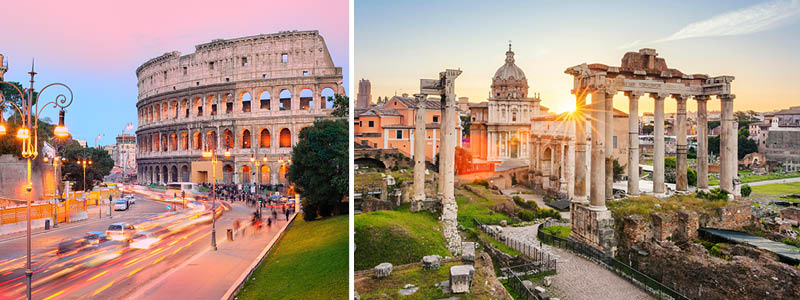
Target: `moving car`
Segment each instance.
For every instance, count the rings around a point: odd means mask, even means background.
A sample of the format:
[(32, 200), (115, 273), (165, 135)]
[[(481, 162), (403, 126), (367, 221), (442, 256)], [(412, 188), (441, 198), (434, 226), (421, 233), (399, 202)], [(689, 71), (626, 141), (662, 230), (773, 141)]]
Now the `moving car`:
[(64, 238), (59, 242), (57, 251), (57, 255), (58, 255), (75, 250), (79, 249), (80, 248), (84, 245), (84, 241), (83, 239), (75, 238)]
[(126, 195), (125, 198), (128, 202), (130, 206), (130, 204), (135, 204), (135, 198), (134, 196), (129, 194), (130, 195)]
[(147, 231), (135, 233), (131, 239), (129, 244), (129, 248), (138, 249), (148, 249), (154, 244), (162, 239), (162, 237), (166, 236), (169, 232), (165, 227), (157, 226)]
[(102, 232), (87, 232), (84, 236), (84, 244), (88, 246), (88, 247), (92, 247), (96, 248), (99, 245), (105, 242), (109, 241), (108, 235)]
[(117, 211), (122, 210), (126, 210), (129, 208), (129, 204), (128, 200), (124, 199), (117, 199), (116, 201), (115, 199), (114, 210)]
[(106, 235), (110, 237), (112, 240), (121, 241), (129, 240), (133, 237), (136, 232), (136, 230), (134, 226), (128, 223), (118, 222), (119, 223), (114, 223), (110, 225), (106, 231)]

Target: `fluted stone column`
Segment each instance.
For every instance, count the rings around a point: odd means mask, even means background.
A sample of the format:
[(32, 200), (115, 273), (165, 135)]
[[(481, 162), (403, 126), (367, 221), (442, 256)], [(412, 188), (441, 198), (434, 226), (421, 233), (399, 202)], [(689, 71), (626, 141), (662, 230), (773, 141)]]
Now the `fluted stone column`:
[(604, 132), (605, 145), (605, 200), (613, 200), (613, 153), (614, 121), (614, 117), (613, 98), (615, 91), (606, 88), (604, 97), (605, 101), (604, 109), (605, 115), (605, 134)]
[(605, 132), (606, 125), (605, 100), (605, 93), (602, 89), (592, 94), (592, 116), (591, 120), (592, 134), (591, 138), (592, 144), (591, 152), (590, 199), (590, 209), (595, 210), (605, 210), (606, 189), (605, 162)]
[(686, 112), (686, 107), (688, 96), (684, 95), (673, 95), (677, 102), (676, 125), (677, 152), (676, 165), (676, 191), (680, 192), (684, 192), (688, 191), (688, 177), (687, 179), (688, 164), (687, 160), (688, 144), (686, 132), (686, 123), (687, 119)]
[(665, 154), (664, 133), (664, 99), (668, 96), (664, 94), (650, 94), (655, 99), (654, 118), (655, 116), (654, 132), (654, 170), (652, 178), (653, 178), (653, 193), (657, 196), (665, 196), (664, 173), (664, 158)]
[(629, 100), (628, 134), (628, 178), (627, 187), (628, 195), (635, 196), (639, 196), (639, 136), (638, 131), (639, 127), (638, 110), (638, 100), (642, 93), (634, 92), (627, 92), (625, 93)]
[(426, 151), (425, 142), (426, 138), (425, 127), (425, 107), (426, 95), (415, 94), (416, 102), (415, 127), (413, 144), (414, 150), (414, 171), (413, 194), (411, 209), (413, 211), (418, 211), (422, 209), (422, 203), (426, 197), (424, 188), (425, 178), (425, 171)]
[[(574, 163), (575, 167), (574, 176), (574, 196), (573, 201), (577, 203), (587, 203), (588, 201), (587, 197), (586, 176), (587, 172), (586, 157), (586, 128), (585, 124), (588, 111), (586, 105), (586, 95), (578, 91), (573, 92), (576, 96), (576, 112), (574, 120), (575, 132), (575, 150)], [(538, 147), (535, 151), (539, 151)]]
[[(447, 136), (448, 125), (448, 118), (446, 110), (446, 96), (442, 94), (441, 99), (440, 130), (439, 146), (440, 145), (438, 165), (439, 165), (439, 181), (437, 182), (438, 190), (438, 194), (441, 198), (444, 188), (445, 183), (443, 179), (444, 177), (444, 167), (445, 163), (443, 152), (445, 148), (452, 145), (446, 145), (447, 142), (445, 137)], [(433, 143), (437, 142), (434, 139)], [(435, 160), (435, 154), (433, 154), (434, 158)]]
[(708, 190), (708, 144), (707, 111), (707, 102), (710, 96), (704, 95), (699, 95), (694, 97), (697, 102), (697, 128), (696, 132), (697, 138), (697, 188), (701, 190)]
[[(733, 151), (733, 146), (730, 137), (733, 130), (734, 117), (733, 112), (732, 97), (719, 96), (721, 103), (721, 122), (720, 145), (720, 188), (729, 193), (733, 193), (733, 176), (731, 164), (732, 156), (737, 155)], [(733, 141), (734, 144), (739, 141)]]

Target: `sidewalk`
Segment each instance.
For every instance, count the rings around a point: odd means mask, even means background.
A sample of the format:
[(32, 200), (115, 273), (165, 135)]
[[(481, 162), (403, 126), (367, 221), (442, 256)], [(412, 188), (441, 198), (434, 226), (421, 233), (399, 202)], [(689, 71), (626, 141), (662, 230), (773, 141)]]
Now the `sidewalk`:
[[(271, 227), (264, 226), (260, 232), (253, 235), (251, 227), (243, 234), (237, 235), (232, 242), (227, 240), (226, 230), (232, 227), (233, 220), (249, 215), (251, 209), (238, 202), (233, 205), (232, 210), (217, 221), (217, 239), (218, 251), (213, 251), (206, 249), (185, 261), (180, 265), (168, 272), (152, 280), (125, 299), (164, 299), (173, 300), (177, 295), (181, 299), (220, 299), (235, 288), (240, 282), (262, 257), (266, 253), (266, 249), (272, 246), (287, 226), (284, 215), (278, 213), (279, 222), (274, 222)], [(269, 210), (264, 210), (266, 215)]]

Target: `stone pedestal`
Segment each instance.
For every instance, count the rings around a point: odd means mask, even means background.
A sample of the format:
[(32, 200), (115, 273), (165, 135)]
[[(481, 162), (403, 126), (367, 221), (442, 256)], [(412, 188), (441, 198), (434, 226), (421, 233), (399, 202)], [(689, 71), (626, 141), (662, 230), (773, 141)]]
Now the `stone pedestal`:
[(392, 270), (393, 265), (390, 263), (382, 263), (374, 267), (374, 277), (378, 278), (382, 278), (387, 277), (389, 276)]
[(450, 268), (450, 286), (452, 293), (469, 293), (471, 285), (475, 270), (473, 266), (469, 265), (460, 265), (458, 266), (454, 266)]
[(439, 255), (431, 255), (427, 256), (424, 256), (422, 260), (422, 266), (424, 270), (436, 270), (440, 268), (440, 264), (441, 258)]
[(577, 204), (573, 203), (571, 208), (572, 234), (587, 243), (602, 250), (607, 253), (614, 253), (616, 250), (616, 240), (614, 234), (614, 221), (609, 210), (597, 210), (585, 205)]
[(465, 242), (463, 243), (462, 244), (462, 262), (466, 263), (473, 264), (475, 259), (475, 249), (476, 247), (474, 242)]

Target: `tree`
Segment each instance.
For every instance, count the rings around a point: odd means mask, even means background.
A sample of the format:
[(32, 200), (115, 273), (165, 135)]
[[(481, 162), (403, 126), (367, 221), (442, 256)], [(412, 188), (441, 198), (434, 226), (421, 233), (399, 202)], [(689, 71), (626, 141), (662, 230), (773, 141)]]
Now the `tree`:
[(292, 162), (287, 175), (288, 180), (295, 184), (295, 190), (303, 196), (304, 220), (314, 220), (319, 216), (326, 217), (331, 216), (349, 191), (349, 131), (347, 121), (343, 119), (337, 120), (316, 120), (313, 125), (300, 132), (299, 141), (292, 153)]
[(720, 152), (720, 137), (718, 136), (709, 136), (708, 139), (708, 153), (717, 156), (719, 156)]
[(464, 116), (460, 116), (461, 123), (462, 129), (462, 134), (464, 137), (468, 137), (470, 133), (471, 117), (472, 116), (466, 115)]
[(84, 148), (74, 140), (65, 146), (63, 156), (68, 160), (63, 166), (62, 170), (68, 181), (74, 181), (76, 190), (84, 190), (83, 181), (83, 166), (77, 163), (80, 160), (91, 160), (92, 164), (86, 166), (86, 189), (92, 189), (96, 182), (101, 182), (105, 176), (109, 174), (114, 165), (113, 160), (107, 152), (101, 148), (88, 147)]
[(333, 107), (334, 109), (332, 113), (333, 116), (347, 118), (349, 115), (349, 97), (335, 93)]
[(738, 146), (737, 151), (738, 159), (743, 159), (747, 154), (751, 153), (758, 152), (758, 146), (756, 142), (742, 135), (738, 135)]
[(625, 165), (621, 165), (617, 159), (613, 159), (613, 180), (616, 181), (620, 181), (622, 178), (622, 174), (624, 173)]
[(654, 126), (652, 125), (646, 125), (642, 126), (642, 134), (645, 135), (652, 135), (654, 131)]

